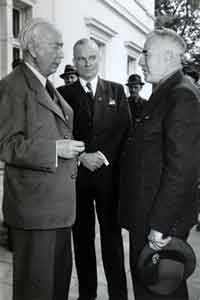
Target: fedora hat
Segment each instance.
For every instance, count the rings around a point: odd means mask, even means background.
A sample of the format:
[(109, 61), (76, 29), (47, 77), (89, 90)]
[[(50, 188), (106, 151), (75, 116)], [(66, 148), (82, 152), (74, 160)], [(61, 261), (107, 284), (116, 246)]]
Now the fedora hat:
[(74, 66), (68, 64), (68, 65), (65, 66), (64, 73), (59, 76), (62, 78), (63, 78), (67, 75), (72, 74), (76, 74), (78, 77), (78, 73)]
[(144, 85), (144, 84), (141, 79), (141, 77), (137, 74), (133, 74), (129, 76), (128, 81), (126, 84), (127, 86), (132, 85), (138, 85), (136, 84)]
[(139, 257), (137, 268), (139, 277), (144, 286), (150, 291), (156, 294), (161, 295), (169, 295), (176, 291), (182, 282), (184, 280), (185, 280), (194, 272), (196, 264), (196, 257), (194, 252), (191, 246), (186, 242), (178, 238), (173, 237), (169, 244), (167, 245), (159, 251), (155, 251), (147, 245), (143, 249)]

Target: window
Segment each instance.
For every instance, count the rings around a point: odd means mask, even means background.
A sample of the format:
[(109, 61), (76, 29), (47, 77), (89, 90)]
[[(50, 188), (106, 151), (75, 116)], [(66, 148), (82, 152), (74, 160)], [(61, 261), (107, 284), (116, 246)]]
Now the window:
[(128, 76), (133, 73), (135, 73), (136, 63), (136, 59), (129, 55), (127, 57), (127, 76)]
[(94, 18), (85, 18), (85, 22), (88, 29), (88, 33), (89, 37), (95, 41), (98, 45), (100, 50), (101, 59), (99, 72), (102, 77), (106, 78), (106, 51), (107, 45), (111, 39), (112, 38), (118, 33), (112, 29), (105, 24)]
[(20, 10), (14, 8), (13, 11), (13, 37), (16, 38), (18, 37), (20, 29)]
[(12, 63), (20, 58), (21, 58), (21, 54), (19, 42), (18, 36), (19, 38), (19, 33), (23, 26), (32, 15), (32, 10), (31, 6), (25, 3), (25, 1), (14, 0), (13, 3), (12, 17), (13, 33), (12, 53)]
[(100, 76), (105, 77), (105, 61), (106, 47), (104, 43), (99, 41), (96, 39), (92, 37), (90, 37), (91, 39), (95, 41), (99, 48), (100, 54), (100, 58), (99, 73)]

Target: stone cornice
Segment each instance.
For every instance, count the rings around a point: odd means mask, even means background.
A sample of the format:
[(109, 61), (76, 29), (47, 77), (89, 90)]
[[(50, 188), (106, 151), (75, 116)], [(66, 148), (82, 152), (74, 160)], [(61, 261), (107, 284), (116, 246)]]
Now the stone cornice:
[(113, 37), (118, 34), (117, 33), (115, 30), (101, 22), (95, 18), (91, 18), (93, 17), (89, 18), (85, 18), (85, 23), (88, 28), (90, 32), (90, 36), (94, 38), (96, 38), (101, 42), (105, 44), (106, 43)]
[[(141, 32), (146, 35), (147, 34), (152, 30), (143, 23), (133, 14), (125, 7), (115, 0), (101, 0), (101, 2), (103, 2), (125, 19), (135, 27)], [(144, 11), (147, 15), (147, 11), (146, 7), (145, 10), (143, 6), (140, 2), (140, 6)], [(154, 19), (154, 18), (148, 11), (148, 17), (150, 17), (153, 21)], [(137, 5), (139, 1), (136, 1), (136, 3)]]

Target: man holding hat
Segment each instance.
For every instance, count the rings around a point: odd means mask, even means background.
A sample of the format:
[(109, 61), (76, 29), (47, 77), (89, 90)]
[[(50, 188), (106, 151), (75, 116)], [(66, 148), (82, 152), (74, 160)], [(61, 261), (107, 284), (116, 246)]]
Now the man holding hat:
[(133, 120), (133, 121), (140, 116), (141, 113), (146, 102), (146, 100), (141, 97), (140, 96), (139, 94), (144, 84), (141, 79), (141, 77), (137, 74), (133, 74), (129, 76), (128, 81), (126, 84), (128, 87), (130, 95), (128, 98), (129, 104), (130, 109), (132, 114)]
[(130, 236), (130, 265), (136, 300), (188, 300), (188, 294), (185, 275), (177, 288), (168, 295), (158, 295), (157, 289), (149, 290), (139, 276), (138, 263), (143, 249), (146, 245), (155, 251), (161, 252), (172, 242), (174, 237), (186, 241), (191, 228), (196, 222), (196, 190), (198, 169), (200, 134), (200, 120), (199, 116), (200, 110), (199, 103), (200, 95), (198, 90), (182, 72), (182, 57), (185, 51), (185, 44), (182, 38), (172, 30), (161, 27), (148, 34), (139, 63), (144, 73), (145, 81), (154, 84), (155, 88), (140, 117), (136, 120), (133, 132), (127, 140), (121, 161), (120, 202), (119, 209), (121, 226), (129, 230)]

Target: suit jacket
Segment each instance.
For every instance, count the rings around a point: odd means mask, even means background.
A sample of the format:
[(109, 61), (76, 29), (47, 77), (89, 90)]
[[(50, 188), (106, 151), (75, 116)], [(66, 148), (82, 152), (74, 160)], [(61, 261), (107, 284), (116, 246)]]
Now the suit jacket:
[[(67, 100), (74, 110), (74, 135), (76, 139), (84, 141), (86, 148), (86, 152), (92, 152), (101, 151), (109, 161), (110, 165), (106, 167), (104, 166), (92, 173), (94, 174), (98, 183), (103, 186), (108, 178), (108, 173), (113, 175), (114, 170), (117, 166), (119, 160), (119, 156), (130, 127), (131, 117), (127, 100), (125, 96), (123, 86), (117, 83), (104, 80), (99, 78), (98, 80), (96, 92), (94, 99), (89, 99), (89, 97), (81, 85), (79, 80), (71, 85), (66, 87), (62, 87), (58, 89), (62, 96)], [(91, 173), (81, 165), (79, 169), (79, 174), (78, 179), (84, 182), (88, 180), (86, 174)], [(91, 116), (91, 111), (88, 106), (88, 101), (94, 101), (94, 112)]]
[(73, 160), (58, 159), (58, 167), (56, 167), (56, 140), (65, 138), (65, 136), (72, 137), (73, 120), (73, 111), (55, 89), (56, 97), (60, 104), (60, 108), (53, 102), (46, 90), (37, 78), (25, 64), (22, 64), (6, 77), (0, 81), (0, 159), (5, 162), (4, 179), (3, 212), (6, 223), (14, 227), (29, 229), (45, 229), (71, 226), (75, 218), (75, 182), (76, 162)]
[(192, 225), (196, 222), (196, 190), (197, 174), (199, 155), (200, 131), (200, 115), (199, 104), (200, 94), (196, 87), (189, 82), (183, 75), (181, 71), (178, 71), (159, 86), (152, 95), (140, 118), (136, 120), (135, 128), (126, 143), (121, 161), (120, 204), (120, 208), (119, 212), (122, 226), (130, 229), (141, 230), (146, 226), (159, 231), (167, 235), (170, 234), (180, 235), (189, 230)]

